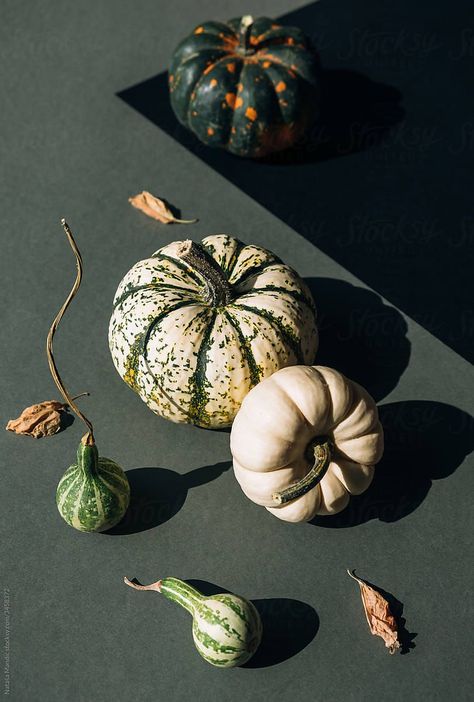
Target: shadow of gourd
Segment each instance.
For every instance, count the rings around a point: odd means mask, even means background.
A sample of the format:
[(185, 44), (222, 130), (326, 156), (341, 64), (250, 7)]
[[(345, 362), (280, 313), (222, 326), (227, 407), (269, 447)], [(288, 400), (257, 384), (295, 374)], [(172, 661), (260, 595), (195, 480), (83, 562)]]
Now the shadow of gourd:
[(222, 462), (214, 465), (197, 468), (183, 475), (171, 470), (157, 467), (146, 467), (128, 470), (126, 474), (130, 484), (131, 492), (131, 502), (123, 520), (116, 526), (104, 533), (110, 535), (120, 535), (131, 534), (148, 530), (166, 522), (179, 512), (186, 499), (189, 489), (206, 484), (217, 478), (224, 472), (230, 468), (230, 462)]
[(328, 517), (317, 517), (310, 523), (329, 528), (348, 528), (376, 519), (389, 523), (397, 521), (413, 512), (423, 502), (435, 480), (443, 479), (451, 475), (472, 450), (474, 441), (474, 422), (471, 416), (457, 408), (447, 404), (430, 401), (406, 401), (380, 406), (379, 412), (385, 435), (385, 451), (382, 460), (376, 467), (373, 482), (367, 491), (360, 496), (352, 497), (347, 508), (340, 514)]
[[(260, 615), (263, 627), (263, 634), (261, 643), (255, 654), (242, 668), (261, 668), (276, 665), (296, 655), (312, 642), (319, 629), (319, 618), (313, 607), (301, 601), (287, 598), (265, 598), (252, 601)], [(227, 591), (227, 589), (205, 581), (195, 579), (187, 581), (205, 595), (209, 596)]]
[(407, 367), (410, 356), (410, 343), (407, 337), (407, 323), (398, 310), (384, 302), (379, 295), (368, 289), (335, 279), (315, 277), (304, 279), (313, 295), (318, 313), (318, 327), (320, 335), (320, 343), (316, 359), (317, 365), (326, 365), (337, 369), (351, 379), (364, 386), (378, 402), (396, 387), (401, 376)]

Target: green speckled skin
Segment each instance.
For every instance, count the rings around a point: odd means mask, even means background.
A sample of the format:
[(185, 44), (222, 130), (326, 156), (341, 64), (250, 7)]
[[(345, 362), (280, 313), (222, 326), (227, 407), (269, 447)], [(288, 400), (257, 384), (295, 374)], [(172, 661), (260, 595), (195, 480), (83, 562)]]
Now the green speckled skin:
[(209, 663), (218, 667), (227, 668), (242, 665), (250, 659), (259, 646), (262, 635), (262, 626), (260, 617), (254, 605), (242, 597), (229, 593), (224, 593), (206, 597), (187, 583), (176, 578), (171, 577), (161, 580), (161, 592), (169, 599), (177, 603), (189, 611), (193, 616), (193, 639), (199, 654)]
[(239, 156), (257, 158), (289, 147), (302, 137), (317, 116), (319, 105), (319, 60), (309, 41), (299, 28), (280, 26), (270, 19), (263, 17), (255, 20), (248, 33), (247, 50), (240, 29), (241, 17), (225, 22), (205, 22), (194, 29), (193, 33), (183, 40), (174, 52), (169, 71), (169, 84), (172, 107), (179, 121), (208, 146), (224, 148)]
[(58, 484), (56, 495), (56, 500), (59, 512), (65, 521), (74, 528), (86, 532), (97, 532), (106, 530), (117, 524), (123, 517), (128, 507), (130, 496), (130, 488), (127, 477), (121, 467), (109, 459), (99, 456), (95, 444), (90, 446), (79, 443), (77, 455), (77, 462), (69, 467)]
[(207, 236), (197, 248), (218, 267), (229, 293), (225, 300), (214, 303), (207, 298), (207, 282), (192, 265), (179, 258), (178, 250), (181, 242), (174, 242), (160, 249), (151, 257), (137, 263), (126, 275), (118, 287), (109, 329), (109, 346), (116, 369), (127, 384), (158, 414), (174, 422), (192, 423), (209, 429), (230, 426), (246, 394), (260, 381), (286, 365), (313, 364), (318, 344), (315, 306), (310, 292), (299, 276), (272, 253), (255, 245), (246, 245), (228, 234)]

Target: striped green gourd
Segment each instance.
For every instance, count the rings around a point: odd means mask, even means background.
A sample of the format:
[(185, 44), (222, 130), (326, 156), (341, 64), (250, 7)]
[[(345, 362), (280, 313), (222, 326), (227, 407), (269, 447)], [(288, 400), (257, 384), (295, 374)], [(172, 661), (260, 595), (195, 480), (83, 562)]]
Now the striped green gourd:
[(154, 590), (160, 592), (190, 612), (193, 618), (193, 639), (198, 652), (208, 663), (223, 668), (229, 668), (242, 665), (250, 659), (259, 646), (262, 635), (262, 626), (260, 617), (254, 605), (249, 601), (239, 596), (229, 593), (224, 593), (206, 597), (188, 583), (173, 577), (168, 577), (150, 585), (144, 586), (124, 578), (126, 584), (138, 590)]
[(83, 532), (99, 532), (109, 529), (121, 521), (128, 507), (130, 498), (130, 488), (128, 480), (122, 468), (112, 460), (99, 456), (96, 444), (88, 433), (79, 444), (77, 455), (77, 462), (69, 467), (58, 484), (56, 495), (56, 501), (59, 512), (65, 521), (71, 526)]
[(109, 331), (109, 343), (112, 357), (118, 373), (154, 412), (172, 421), (213, 428), (230, 426), (245, 396), (254, 385), (283, 367), (314, 362), (318, 342), (315, 307), (310, 291), (299, 275), (271, 252), (254, 245), (247, 245), (230, 235), (220, 234), (206, 237), (200, 244), (189, 241), (178, 241), (161, 248), (150, 257), (137, 263), (125, 276), (117, 289)]

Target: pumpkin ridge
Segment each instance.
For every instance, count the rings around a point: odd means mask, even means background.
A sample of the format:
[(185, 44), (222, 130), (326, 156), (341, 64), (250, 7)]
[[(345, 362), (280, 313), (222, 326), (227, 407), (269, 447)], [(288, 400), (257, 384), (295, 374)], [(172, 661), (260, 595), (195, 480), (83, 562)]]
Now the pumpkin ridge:
[[(257, 62), (256, 66), (260, 73), (261, 78), (266, 82), (277, 98), (276, 86), (271, 77), (261, 64)], [(276, 98), (276, 103), (278, 111), (279, 116), (282, 124), (286, 123), (285, 122), (279, 101)], [(280, 125), (276, 124), (275, 126), (277, 127)]]
[(260, 288), (253, 288), (247, 292), (238, 295), (239, 300), (243, 299), (247, 296), (258, 294), (264, 294), (267, 292), (274, 292), (282, 294), (286, 294), (291, 297), (296, 301), (305, 304), (310, 311), (315, 314), (316, 310), (314, 303), (307, 298), (303, 293), (297, 290), (292, 290), (270, 284)]
[(234, 269), (237, 262), (238, 257), (246, 244), (240, 240), (236, 238), (237, 245), (235, 250), (230, 260), (226, 270), (224, 271), (229, 279)]
[[(246, 63), (244, 59), (238, 55), (234, 56), (230, 55), (224, 58), (230, 58), (237, 66), (237, 67), (233, 75), (233, 82), (235, 93), (237, 93), (237, 86), (241, 79), (243, 72), (245, 71)], [(228, 144), (231, 140), (236, 112), (234, 106), (231, 109), (231, 116), (227, 128), (222, 130), (222, 136), (221, 140), (223, 144)], [(212, 68), (212, 70), (200, 77), (202, 78), (206, 76), (211, 72), (212, 72), (219, 62), (216, 62)], [(195, 88), (196, 91), (199, 86), (199, 80)]]
[[(267, 60), (272, 62), (282, 67), (287, 71), (292, 69), (298, 77), (298, 79), (309, 85), (312, 85), (312, 83), (306, 79), (306, 78), (294, 64), (289, 65), (273, 54), (265, 52), (263, 55), (258, 57), (259, 60)], [(294, 46), (290, 48), (295, 48)]]
[(211, 336), (217, 316), (217, 308), (212, 311), (212, 316), (204, 333), (197, 356), (196, 368), (190, 380), (191, 394), (188, 415), (192, 422), (197, 424), (201, 421), (205, 421), (206, 426), (210, 423), (205, 407), (209, 399), (209, 394), (205, 389), (206, 382), (208, 382), (205, 374), (207, 366), (207, 355), (212, 343)]
[(223, 313), (227, 320), (236, 333), (242, 349), (243, 354), (249, 373), (251, 387), (257, 385), (261, 378), (262, 372), (256, 361), (251, 347), (248, 341), (242, 332), (239, 322), (231, 314), (226, 308)]
[(279, 320), (269, 311), (248, 305), (238, 303), (234, 303), (233, 307), (252, 313), (264, 319), (278, 331), (292, 351), (297, 359), (298, 364), (304, 364), (304, 358), (299, 337), (293, 332), (289, 330), (288, 326)]
[(178, 268), (195, 282), (200, 285), (202, 285), (202, 279), (197, 275), (195, 273), (192, 268), (184, 264), (179, 258), (175, 258), (166, 254), (161, 253), (161, 250), (159, 250), (153, 254), (151, 258), (155, 258), (170, 262), (177, 266)]
[[(224, 48), (220, 45), (216, 45), (215, 47), (208, 47), (204, 49), (197, 49), (194, 53), (190, 54), (184, 59), (181, 60), (179, 65), (175, 72), (175, 76), (178, 77), (181, 70), (187, 64), (199, 57), (205, 52), (214, 53), (222, 52), (227, 55), (219, 57), (216, 61), (222, 60), (232, 53), (228, 49)], [(194, 90), (197, 83), (193, 85), (193, 90)]]
[[(296, 403), (288, 392), (287, 388), (282, 385), (278, 382), (278, 377), (275, 379), (272, 375), (272, 380), (275, 384), (285, 396), (285, 402), (290, 405), (295, 412), (300, 416), (302, 420), (308, 428), (308, 429), (312, 430), (312, 424), (301, 409)], [(287, 467), (286, 465), (282, 467)]]
[[(223, 272), (228, 281), (236, 262), (236, 260), (241, 251), (246, 245), (238, 239), (227, 234), (218, 234), (216, 235), (212, 235), (202, 240), (201, 245), (216, 262)], [(230, 242), (235, 242), (235, 248), (228, 262), (225, 266), (217, 260), (215, 254), (217, 253), (215, 245), (211, 240), (215, 237), (225, 237)]]
[[(175, 402), (170, 393), (165, 390), (159, 378), (149, 365), (146, 353), (143, 356), (143, 361), (146, 366), (148, 372), (153, 379), (154, 383), (159, 389), (160, 393), (165, 397), (168, 402), (172, 405), (182, 414), (186, 417), (193, 423), (193, 420), (188, 410), (184, 409), (179, 403)], [(196, 317), (188, 323), (188, 325), (183, 329), (186, 330), (195, 323), (196, 320), (201, 318), (209, 313), (209, 308), (206, 308), (195, 316)], [(134, 390), (135, 388), (129, 384)], [(158, 402), (157, 398), (155, 401)]]
[(158, 283), (149, 283), (130, 288), (119, 297), (113, 306), (113, 311), (115, 309), (133, 294), (145, 290), (175, 290), (182, 294), (187, 293), (191, 295), (195, 295), (196, 291), (191, 290), (188, 288), (184, 288), (170, 284), (157, 282)]
[(146, 356), (147, 347), (151, 334), (156, 326), (158, 324), (167, 316), (172, 313), (184, 307), (191, 305), (198, 304), (197, 301), (189, 300), (183, 300), (185, 301), (178, 302), (174, 305), (165, 309), (151, 321), (145, 332), (143, 332), (143, 341), (142, 345), (141, 350), (142, 355)]
[[(230, 58), (232, 54), (228, 53), (224, 56), (223, 56), (216, 61), (212, 63), (207, 67), (205, 72), (202, 73), (194, 84), (192, 90), (193, 93), (197, 93), (200, 88), (202, 83), (214, 69), (216, 66), (224, 60)], [(187, 108), (186, 117), (188, 124), (192, 124), (192, 116), (193, 104), (192, 100), (190, 100)], [(235, 56), (235, 61), (241, 64), (240, 69), (236, 75), (240, 75), (242, 68), (242, 61), (239, 56)], [(232, 120), (230, 120), (229, 129), (229, 133), (232, 124)], [(227, 141), (228, 134), (225, 140)]]
[[(285, 117), (280, 100), (278, 98), (278, 85), (282, 80), (281, 75), (277, 77), (274, 74), (271, 69), (275, 70), (282, 69), (286, 75), (288, 72), (288, 68), (286, 68), (281, 64), (277, 64), (275, 61), (275, 66), (270, 66), (268, 70), (264, 69), (262, 65), (259, 64), (261, 74), (265, 76), (265, 80), (269, 83), (277, 99), (278, 111), (281, 121), (280, 125), (274, 125), (277, 129), (281, 125), (289, 125), (293, 122), (286, 117)], [(297, 81), (300, 80), (300, 76), (298, 75)], [(288, 82), (287, 78), (282, 82)]]
[[(238, 286), (244, 283), (251, 277), (265, 271), (265, 269), (271, 265), (277, 264), (286, 265), (278, 257), (274, 256), (274, 259), (266, 260), (255, 266), (243, 272), (242, 276), (232, 283), (233, 286)], [(234, 269), (236, 264), (238, 262), (235, 262)]]
[(124, 364), (126, 371), (124, 375), (124, 379), (131, 388), (137, 392), (138, 390), (136, 379), (137, 373), (137, 368), (140, 360), (140, 356), (146, 357), (146, 349), (151, 333), (158, 323), (169, 314), (192, 303), (186, 300), (176, 303), (175, 305), (164, 310), (152, 320), (144, 331), (138, 333), (129, 347), (129, 352)]
[[(338, 374), (346, 380), (347, 385), (350, 389), (350, 400), (348, 404), (347, 410), (339, 421), (338, 421), (336, 426), (338, 426), (349, 417), (353, 410), (354, 400), (354, 386), (352, 381), (344, 376), (341, 372)], [(323, 374), (320, 370), (320, 368), (325, 368), (323, 365), (318, 367), (314, 367), (321, 379), (330, 400), (331, 406), (331, 415), (333, 415), (333, 409), (334, 411), (332, 396), (329, 386)], [(339, 455), (339, 450), (336, 444), (334, 443), (335, 453)], [(331, 434), (333, 432), (334, 426), (331, 426), (330, 430)]]
[(229, 26), (228, 22), (211, 20), (211, 21), (205, 22), (197, 26), (193, 32), (194, 35), (199, 27), (202, 27), (202, 34), (210, 36), (217, 36), (220, 38), (220, 33), (226, 32), (230, 32), (232, 36), (230, 36), (227, 34), (224, 40), (230, 41), (232, 40), (237, 41), (237, 36), (234, 30)]
[[(333, 400), (332, 395), (328, 384), (324, 376), (320, 371), (318, 367), (312, 365), (312, 368), (316, 373), (319, 377), (321, 384), (324, 388), (328, 401), (328, 405), (330, 409), (327, 417), (333, 420), (333, 411), (334, 413)], [(334, 456), (338, 454), (338, 449), (333, 441), (334, 452)], [(350, 413), (351, 402), (349, 404), (349, 409), (344, 416), (345, 419)], [(333, 427), (332, 423), (328, 431), (332, 437)]]

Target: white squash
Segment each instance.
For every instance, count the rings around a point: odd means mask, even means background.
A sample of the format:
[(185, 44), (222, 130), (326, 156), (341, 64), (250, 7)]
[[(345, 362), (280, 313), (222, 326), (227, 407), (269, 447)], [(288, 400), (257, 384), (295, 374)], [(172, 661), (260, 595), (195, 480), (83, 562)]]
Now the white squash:
[(153, 256), (138, 263), (126, 274), (117, 291), (109, 331), (109, 342), (113, 361), (120, 375), (141, 397), (154, 412), (174, 422), (186, 422), (209, 428), (229, 426), (248, 391), (261, 380), (285, 366), (314, 362), (318, 340), (314, 302), (306, 285), (294, 271), (269, 251), (253, 245), (246, 245), (227, 234), (206, 237), (200, 245), (190, 241), (174, 242), (158, 250)]
[(375, 402), (363, 388), (333, 369), (320, 366), (294, 366), (279, 371), (253, 388), (245, 398), (232, 426), (231, 447), (235, 475), (244, 493), (252, 500), (283, 520), (291, 522), (310, 521), (314, 516), (334, 514), (345, 508), (351, 495), (360, 494), (368, 487), (372, 479), (375, 465), (381, 458), (383, 451), (383, 433)]

